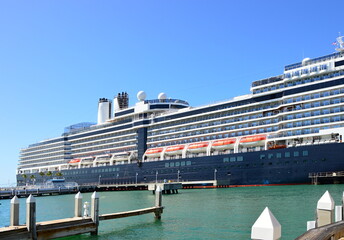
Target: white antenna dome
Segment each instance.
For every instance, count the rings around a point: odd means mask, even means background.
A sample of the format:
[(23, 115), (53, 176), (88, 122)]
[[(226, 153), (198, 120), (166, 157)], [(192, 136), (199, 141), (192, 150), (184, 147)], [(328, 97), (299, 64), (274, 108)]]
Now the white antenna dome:
[(162, 93), (159, 94), (158, 97), (159, 100), (163, 100), (167, 99), (167, 95), (166, 94), (162, 92)]
[(137, 94), (137, 99), (140, 101), (144, 101), (146, 98), (146, 93), (143, 91), (139, 91)]
[(302, 61), (302, 65), (305, 65), (308, 61), (312, 60), (309, 58), (304, 58)]

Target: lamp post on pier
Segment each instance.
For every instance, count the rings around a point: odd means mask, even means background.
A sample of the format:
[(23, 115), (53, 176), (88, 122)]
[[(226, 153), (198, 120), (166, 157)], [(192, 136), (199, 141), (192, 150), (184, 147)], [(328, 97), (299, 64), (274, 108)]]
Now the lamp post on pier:
[(137, 185), (137, 181), (138, 173), (136, 171), (136, 187)]
[(156, 171), (156, 184), (158, 181), (158, 171)]

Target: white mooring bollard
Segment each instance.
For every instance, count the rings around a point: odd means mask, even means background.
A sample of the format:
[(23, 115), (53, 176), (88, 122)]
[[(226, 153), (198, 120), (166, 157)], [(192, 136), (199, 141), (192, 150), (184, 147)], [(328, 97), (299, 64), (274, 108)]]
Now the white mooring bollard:
[(75, 196), (75, 210), (74, 217), (82, 217), (82, 195), (79, 191)]
[(18, 226), (19, 224), (19, 200), (17, 196), (16, 195), (11, 199), (10, 204), (11, 204), (10, 215), (10, 226)]
[(317, 221), (307, 221), (307, 231), (308, 231), (315, 228), (316, 222)]
[(254, 240), (277, 240), (281, 238), (281, 226), (277, 219), (274, 216), (267, 206), (253, 225), (251, 231), (251, 239)]
[(338, 222), (343, 220), (342, 210), (342, 206), (335, 206), (335, 222)]
[(30, 194), (26, 201), (26, 222), (27, 230), (28, 230), (30, 234), (30, 238), (34, 240), (37, 240), (36, 223), (36, 201), (34, 197)]
[(328, 191), (327, 190), (319, 200), (317, 204), (317, 208), (316, 227), (320, 227), (325, 225), (333, 223), (334, 209), (334, 201), (332, 197)]
[(91, 199), (91, 216), (92, 220), (95, 224), (96, 226), (96, 230), (90, 234), (92, 235), (96, 235), (98, 234), (99, 218), (99, 196), (96, 191), (92, 194)]

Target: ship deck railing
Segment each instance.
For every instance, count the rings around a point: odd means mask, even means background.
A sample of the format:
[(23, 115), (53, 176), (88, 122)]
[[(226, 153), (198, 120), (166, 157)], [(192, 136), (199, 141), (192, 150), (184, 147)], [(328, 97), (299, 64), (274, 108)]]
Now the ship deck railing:
[(322, 177), (344, 177), (344, 171), (338, 171), (334, 172), (321, 172), (313, 173), (309, 173), (309, 178)]

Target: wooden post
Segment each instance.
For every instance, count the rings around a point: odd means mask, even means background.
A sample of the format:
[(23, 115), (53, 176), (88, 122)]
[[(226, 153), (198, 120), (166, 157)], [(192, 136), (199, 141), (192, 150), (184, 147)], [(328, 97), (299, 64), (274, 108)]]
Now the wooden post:
[(96, 226), (96, 230), (93, 232), (91, 232), (91, 235), (96, 235), (98, 234), (99, 218), (99, 197), (96, 191), (92, 194), (91, 199), (91, 216), (92, 220), (95, 224)]
[[(156, 195), (155, 202), (155, 206), (158, 207), (162, 207), (162, 191), (160, 186), (158, 185), (155, 191), (155, 197)], [(157, 219), (161, 219), (161, 216), (162, 210), (160, 209), (155, 212), (155, 218)]]
[(19, 200), (17, 196), (14, 196), (11, 200), (10, 219), (10, 226), (18, 226), (19, 224)]
[(332, 197), (328, 191), (327, 190), (319, 200), (317, 204), (317, 211), (316, 227), (320, 227), (325, 225), (333, 223), (334, 209), (334, 201)]
[(75, 208), (74, 217), (82, 217), (82, 195), (79, 191), (75, 196)]
[(254, 224), (252, 227), (251, 232), (251, 239), (260, 240), (277, 240), (281, 238), (281, 226), (277, 219), (274, 216), (270, 210), (266, 207)]
[(27, 230), (29, 231), (29, 235), (32, 240), (37, 240), (36, 223), (36, 201), (34, 197), (30, 194), (26, 201), (26, 222)]

